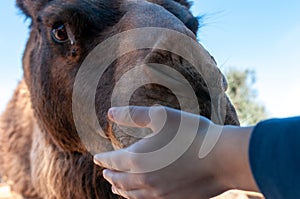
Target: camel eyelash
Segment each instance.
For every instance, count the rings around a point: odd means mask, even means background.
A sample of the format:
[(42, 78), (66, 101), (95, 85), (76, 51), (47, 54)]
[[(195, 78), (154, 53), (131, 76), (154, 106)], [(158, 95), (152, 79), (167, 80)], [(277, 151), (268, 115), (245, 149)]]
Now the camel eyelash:
[(52, 38), (55, 42), (60, 44), (65, 43), (69, 41), (71, 45), (74, 45), (76, 43), (74, 34), (73, 33), (69, 25), (70, 24), (65, 24), (61, 22), (59, 22), (54, 24), (51, 30), (51, 36)]

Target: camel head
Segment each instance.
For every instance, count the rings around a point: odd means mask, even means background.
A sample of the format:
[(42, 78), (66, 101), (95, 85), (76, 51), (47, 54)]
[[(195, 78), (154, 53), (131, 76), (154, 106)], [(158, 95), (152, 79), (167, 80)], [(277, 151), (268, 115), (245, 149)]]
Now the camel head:
[[(182, 92), (180, 100), (172, 89), (158, 83), (148, 83), (157, 77), (155, 71), (161, 75), (160, 79), (169, 79), (176, 85), (178, 78), (160, 68), (160, 66), (167, 66), (175, 73), (179, 73), (190, 85), (193, 90), (200, 109), (196, 113), (211, 118), (213, 110), (211, 105), (212, 98), (207, 84), (206, 79), (214, 80), (216, 86), (219, 90), (222, 103), (221, 108), (225, 114), (223, 123), (230, 124), (239, 124), (235, 111), (225, 93), (226, 87), (226, 81), (221, 72), (217, 70), (206, 78), (185, 58), (171, 51), (147, 47), (133, 50), (122, 54), (118, 54), (121, 50), (133, 48), (136, 41), (142, 38), (153, 40), (153, 47), (165, 44), (177, 44), (177, 50), (179, 41), (174, 36), (162, 35), (144, 31), (150, 28), (174, 31), (196, 43), (196, 34), (198, 27), (198, 20), (189, 12), (190, 4), (185, 0), (64, 0), (17, 0), (17, 4), (25, 14), (31, 20), (30, 33), (23, 59), (24, 77), (30, 93), (33, 108), (40, 127), (62, 150), (76, 152), (86, 152), (87, 148), (82, 141), (80, 134), (76, 125), (76, 120), (85, 120), (89, 117), (88, 112), (84, 112), (84, 104), (80, 105), (90, 91), (95, 90), (93, 105), (96, 116), (97, 122), (103, 131), (103, 137), (106, 148), (112, 147), (117, 148), (125, 147), (139, 139), (130, 135), (118, 126), (109, 122), (107, 118), (107, 111), (113, 105), (127, 105), (150, 106), (158, 104), (171, 107), (190, 111), (197, 110), (190, 101), (191, 97), (184, 94), (184, 89), (177, 91)], [(114, 51), (118, 56), (107, 65), (104, 64), (113, 47), (108, 45), (102, 50), (103, 54), (94, 54), (97, 64), (90, 66), (92, 71), (106, 67), (101, 76), (90, 76), (97, 79), (97, 84), (92, 89), (87, 79), (83, 83), (80, 92), (74, 93), (74, 86), (82, 65), (86, 65), (87, 60), (96, 47), (119, 34), (139, 29), (142, 34), (130, 35), (127, 40), (114, 40)], [(201, 53), (202, 60), (198, 64), (199, 68), (209, 67), (202, 62), (210, 66), (215, 64), (214, 59), (202, 48)], [(141, 85), (132, 91), (135, 83), (145, 79), (149, 80), (147, 84)], [(100, 130), (91, 126), (85, 130), (87, 134), (96, 133)], [(82, 108), (83, 113), (74, 116), (74, 106), (75, 100), (77, 108)], [(137, 66), (141, 66), (138, 72), (132, 72)], [(128, 98), (128, 104), (122, 104), (124, 98)], [(189, 49), (189, 46), (178, 46), (183, 49)], [(123, 77), (131, 71), (127, 79)], [(128, 93), (132, 94), (129, 98)]]

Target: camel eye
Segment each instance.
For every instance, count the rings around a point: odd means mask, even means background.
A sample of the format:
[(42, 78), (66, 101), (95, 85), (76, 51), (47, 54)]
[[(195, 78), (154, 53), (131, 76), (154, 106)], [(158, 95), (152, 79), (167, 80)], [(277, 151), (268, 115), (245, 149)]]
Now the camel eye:
[(68, 41), (69, 39), (67, 30), (64, 24), (58, 23), (60, 24), (55, 24), (52, 29), (51, 34), (52, 37), (55, 42), (60, 43), (64, 43)]

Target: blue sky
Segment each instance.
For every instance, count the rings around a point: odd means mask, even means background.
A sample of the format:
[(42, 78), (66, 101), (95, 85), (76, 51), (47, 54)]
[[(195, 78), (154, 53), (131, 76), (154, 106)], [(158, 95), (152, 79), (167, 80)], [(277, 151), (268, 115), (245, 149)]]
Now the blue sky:
[[(192, 9), (194, 14), (199, 15), (205, 14), (204, 25), (199, 32), (199, 38), (201, 42), (216, 59), (220, 68), (223, 70), (230, 67), (255, 69), (257, 76), (257, 82), (255, 87), (258, 91), (258, 100), (264, 103), (272, 117), (283, 117), (296, 115), (300, 113), (300, 107), (297, 102), (300, 102), (300, 91), (298, 87), (300, 84), (300, 55), (300, 0), (281, 1), (261, 0), (244, 1), (228, 0), (224, 1), (216, 0), (196, 0)], [(14, 6), (14, 1), (2, 1), (0, 4), (1, 29), (0, 34), (0, 57), (1, 61), (0, 68), (0, 112), (4, 110), (5, 106), (18, 82), (22, 77), (21, 59), (28, 33), (26, 20)]]
[(230, 67), (255, 69), (257, 76), (257, 82), (255, 86), (259, 92), (258, 100), (264, 103), (272, 117), (283, 117), (296, 115), (300, 113), (300, 90), (298, 87), (300, 83), (300, 14), (299, 10), (300, 6), (300, 1), (296, 0), (284, 1), (259, 0), (245, 1), (228, 0), (224, 1), (210, 0), (196, 0), (193, 8), (194, 14), (207, 14), (205, 25), (200, 31), (199, 35), (201, 42), (216, 59), (219, 66), (223, 69)]

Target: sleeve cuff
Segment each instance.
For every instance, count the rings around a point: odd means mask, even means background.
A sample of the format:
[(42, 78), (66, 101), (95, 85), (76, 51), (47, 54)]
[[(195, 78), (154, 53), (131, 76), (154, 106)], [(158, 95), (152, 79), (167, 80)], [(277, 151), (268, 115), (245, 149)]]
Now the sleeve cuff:
[(296, 118), (278, 119), (267, 120), (258, 124), (253, 130), (250, 142), (249, 151), (249, 156), (252, 172), (258, 186), (267, 199), (294, 199), (300, 197), (300, 117), (294, 117)]

